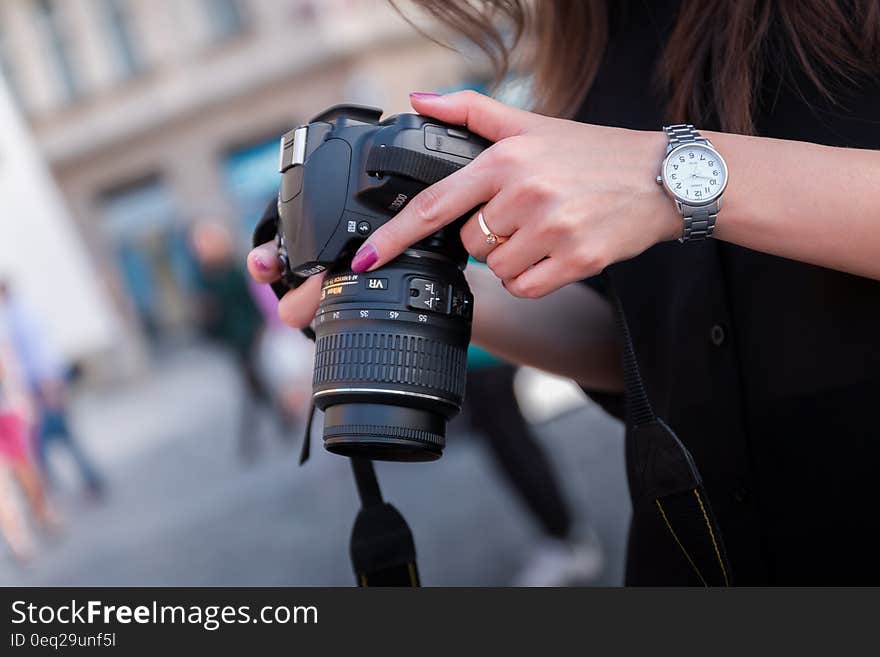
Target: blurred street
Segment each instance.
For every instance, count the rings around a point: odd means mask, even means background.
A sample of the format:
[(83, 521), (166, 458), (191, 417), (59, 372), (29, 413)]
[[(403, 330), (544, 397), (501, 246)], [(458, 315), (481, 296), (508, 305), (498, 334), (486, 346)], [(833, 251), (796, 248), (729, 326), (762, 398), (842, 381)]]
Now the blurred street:
[[(0, 550), (0, 584), (25, 586), (220, 585), (353, 585), (348, 558), (348, 536), (356, 511), (356, 495), (346, 460), (323, 451), (318, 426), (311, 461), (303, 469), (297, 466), (300, 430), (284, 443), (269, 416), (260, 428), (262, 451), (251, 465), (238, 460), (236, 438), (240, 392), (232, 365), (219, 353), (205, 347), (190, 347), (156, 362), (151, 373), (123, 388), (82, 391), (72, 407), (72, 421), (85, 446), (108, 479), (108, 498), (101, 503), (84, 500), (72, 475), (60, 481), (59, 501), (67, 523), (62, 537), (43, 541), (32, 563), (20, 569)], [(535, 523), (499, 480), (478, 438), (461, 433), (461, 425), (453, 424), (444, 458), (432, 464), (381, 464), (379, 470), (386, 497), (402, 511), (415, 533), (423, 585), (508, 585), (540, 536)], [(599, 584), (620, 585), (629, 506), (623, 464), (621, 427), (592, 405), (542, 425), (538, 432), (561, 477), (579, 525), (588, 518), (605, 547), (607, 566)], [(58, 461), (64, 475), (69, 464)]]

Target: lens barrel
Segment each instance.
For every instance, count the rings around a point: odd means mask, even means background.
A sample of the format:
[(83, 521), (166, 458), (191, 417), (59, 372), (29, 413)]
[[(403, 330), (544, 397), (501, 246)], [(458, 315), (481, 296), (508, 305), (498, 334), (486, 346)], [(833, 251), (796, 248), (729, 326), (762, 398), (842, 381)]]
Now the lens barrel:
[(373, 273), (359, 274), (347, 270), (330, 272), (325, 280), (315, 326), (316, 344), (313, 396), (316, 406), (325, 411), (323, 436), (326, 449), (341, 455), (393, 461), (431, 461), (440, 457), (444, 448), (446, 421), (459, 412), (464, 392), (467, 347), (470, 337), (473, 299), (462, 272), (454, 261), (430, 251), (411, 251)]

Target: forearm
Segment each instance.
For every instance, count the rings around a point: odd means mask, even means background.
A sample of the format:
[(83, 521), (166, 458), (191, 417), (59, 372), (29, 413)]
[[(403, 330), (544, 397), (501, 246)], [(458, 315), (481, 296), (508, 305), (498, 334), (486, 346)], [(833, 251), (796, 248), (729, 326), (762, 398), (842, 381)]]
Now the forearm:
[(726, 159), (730, 175), (714, 237), (758, 251), (880, 280), (880, 151), (825, 147), (809, 143), (715, 133), (706, 134)]
[(612, 392), (622, 391), (622, 374), (619, 343), (610, 306), (602, 297), (585, 286), (574, 284), (539, 299), (520, 299), (509, 294), (494, 275), (484, 267), (472, 266), (467, 269), (467, 277), (475, 296), (475, 311), (472, 340), (475, 344), (508, 361), (534, 367), (572, 379), (591, 389)]

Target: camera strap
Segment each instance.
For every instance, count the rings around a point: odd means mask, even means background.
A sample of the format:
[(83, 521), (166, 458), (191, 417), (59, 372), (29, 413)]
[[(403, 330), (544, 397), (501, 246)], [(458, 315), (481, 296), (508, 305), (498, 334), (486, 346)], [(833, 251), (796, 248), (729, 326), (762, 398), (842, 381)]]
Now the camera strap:
[(627, 456), (632, 503), (638, 512), (656, 513), (692, 570), (704, 586), (730, 586), (731, 571), (720, 529), (713, 513), (698, 469), (689, 451), (666, 423), (655, 414), (643, 382), (621, 300), (605, 274), (607, 291), (613, 307), (618, 328), (623, 340), (624, 382), (627, 402), (626, 423)]
[[(372, 461), (361, 458), (350, 458), (352, 470), (361, 505), (353, 527), (350, 542), (350, 556), (358, 585), (362, 587), (388, 586), (403, 587), (416, 587), (420, 586), (413, 535), (406, 521), (396, 508), (384, 501)], [(272, 201), (265, 210), (255, 229), (253, 243), (256, 246), (275, 239), (279, 217), (276, 203)], [(304, 465), (310, 457), (311, 437), (316, 407), (312, 401), (308, 414), (302, 442), (299, 464)], [(273, 290), (280, 299), (289, 288), (282, 283), (272, 284)], [(315, 341), (315, 332), (310, 326), (301, 331), (311, 341)]]
[[(395, 507), (384, 501), (372, 461), (364, 458), (350, 458), (351, 465), (361, 505), (353, 527), (350, 542), (350, 557), (358, 585), (362, 587), (388, 586), (399, 587), (420, 587), (414, 540), (411, 530), (403, 517)], [(311, 436), (315, 407), (313, 402), (310, 407), (303, 438), (299, 464), (303, 465), (310, 457)]]
[(361, 507), (353, 527), (350, 542), (350, 553), (352, 563), (359, 587), (389, 586), (394, 587), (420, 587), (413, 535), (404, 518), (396, 508), (383, 500), (372, 460), (354, 457), (350, 459), (361, 503)]

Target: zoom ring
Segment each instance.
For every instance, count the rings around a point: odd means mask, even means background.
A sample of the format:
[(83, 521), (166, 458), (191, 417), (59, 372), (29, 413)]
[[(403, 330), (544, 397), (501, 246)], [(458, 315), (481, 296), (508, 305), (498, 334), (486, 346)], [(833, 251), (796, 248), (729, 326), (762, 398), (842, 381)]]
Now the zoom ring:
[(466, 365), (466, 348), (415, 335), (379, 332), (346, 332), (319, 336), (316, 341), (315, 365), (313, 384), (317, 386), (333, 382), (398, 384), (416, 386), (429, 389), (436, 394), (458, 401), (463, 397)]

